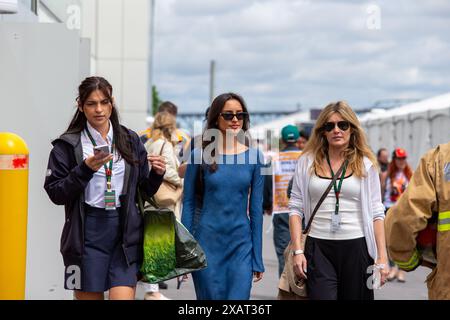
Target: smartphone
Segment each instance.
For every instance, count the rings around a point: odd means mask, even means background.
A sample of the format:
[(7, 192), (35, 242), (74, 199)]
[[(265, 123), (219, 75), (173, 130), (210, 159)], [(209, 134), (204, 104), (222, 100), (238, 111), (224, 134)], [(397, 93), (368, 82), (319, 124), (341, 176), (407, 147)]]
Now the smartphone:
[(101, 145), (99, 146), (95, 146), (94, 149), (94, 155), (98, 155), (98, 154), (102, 153), (102, 156), (106, 156), (105, 157), (110, 154), (109, 146), (107, 145)]

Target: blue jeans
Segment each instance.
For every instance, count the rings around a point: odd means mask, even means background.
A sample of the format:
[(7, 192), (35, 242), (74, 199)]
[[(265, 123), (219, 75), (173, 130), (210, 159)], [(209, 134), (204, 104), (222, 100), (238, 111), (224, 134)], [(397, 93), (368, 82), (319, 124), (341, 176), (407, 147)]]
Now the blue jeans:
[(279, 214), (274, 214), (273, 219), (273, 236), (274, 244), (278, 260), (279, 268), (279, 275), (280, 277), (283, 270), (285, 262), (283, 253), (288, 244), (290, 240), (289, 223), (289, 213), (281, 213)]

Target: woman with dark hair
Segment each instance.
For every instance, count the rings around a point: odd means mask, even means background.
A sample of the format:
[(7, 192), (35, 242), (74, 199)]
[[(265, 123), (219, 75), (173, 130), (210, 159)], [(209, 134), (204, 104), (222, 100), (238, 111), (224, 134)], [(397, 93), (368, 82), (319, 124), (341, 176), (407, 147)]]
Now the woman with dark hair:
[(61, 251), (66, 269), (64, 286), (68, 290), (75, 290), (74, 297), (80, 300), (104, 300), (104, 292), (109, 290), (109, 299), (134, 299), (137, 276), (142, 259), (143, 221), (135, 203), (137, 189), (150, 196), (156, 193), (163, 179), (165, 164), (162, 158), (157, 156), (148, 156), (136, 133), (120, 125), (114, 100), (112, 86), (102, 77), (91, 77), (84, 80), (79, 87), (79, 95), (77, 99), (77, 110), (66, 132), (52, 143), (53, 148), (50, 154), (47, 174), (44, 187), (50, 198), (56, 205), (65, 205), (65, 222), (61, 238)]
[[(262, 232), (263, 216), (262, 203), (263, 177), (261, 173), (263, 162), (263, 155), (256, 149), (250, 148), (244, 134), (249, 129), (249, 115), (243, 98), (233, 93), (226, 93), (215, 98), (209, 110), (207, 124), (203, 137), (204, 141), (201, 149), (194, 149), (186, 171), (182, 220), (187, 229), (193, 233), (205, 252), (208, 265), (206, 269), (193, 273), (193, 279), (198, 300), (249, 300), (253, 276), (255, 282), (262, 280), (264, 269), (262, 258)], [(196, 212), (198, 205), (202, 208)]]
[[(314, 300), (374, 300), (374, 294), (371, 285), (369, 270), (377, 270), (375, 274), (383, 285), (388, 274), (387, 255), (384, 230), (384, 208), (381, 198), (381, 191), (376, 158), (368, 146), (364, 132), (356, 115), (345, 101), (330, 104), (323, 109), (316, 122), (311, 137), (297, 163), (289, 205), (290, 209), (290, 227), (294, 272), (300, 277), (307, 279), (308, 296)], [(303, 219), (309, 232), (305, 242), (302, 225)], [(318, 205), (315, 216), (311, 215)]]
[[(407, 152), (401, 148), (396, 148), (392, 154), (392, 159), (388, 166), (387, 173), (381, 183), (385, 186), (384, 197), (384, 205), (386, 209), (386, 214), (389, 214), (389, 210), (397, 201), (406, 189), (413, 174), (413, 172), (407, 161)], [(391, 270), (388, 276), (388, 280), (391, 281), (397, 278), (398, 282), (405, 282), (405, 271), (399, 269), (392, 260), (390, 262)]]

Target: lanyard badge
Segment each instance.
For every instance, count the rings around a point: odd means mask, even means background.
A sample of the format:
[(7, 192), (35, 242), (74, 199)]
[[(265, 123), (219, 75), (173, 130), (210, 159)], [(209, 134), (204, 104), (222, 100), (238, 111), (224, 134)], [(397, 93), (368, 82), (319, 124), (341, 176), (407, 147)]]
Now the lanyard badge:
[[(333, 185), (336, 199), (335, 210), (331, 217), (331, 232), (337, 232), (340, 228), (341, 219), (341, 215), (339, 213), (339, 203), (340, 193), (342, 185), (343, 179), (344, 179), (348, 163), (347, 159), (344, 164), (344, 165), (341, 176), (338, 185), (336, 181), (335, 181)], [(334, 178), (334, 174), (328, 155), (327, 156), (327, 162), (330, 168), (332, 176), (332, 178)]]
[(106, 183), (106, 188), (104, 196), (105, 202), (105, 210), (115, 210), (116, 208), (116, 193), (114, 189), (112, 189), (111, 181), (112, 175), (112, 161), (113, 163), (112, 159), (109, 164), (109, 168), (108, 169), (105, 164), (105, 172), (107, 182)]
[[(104, 193), (104, 196), (105, 210), (115, 210), (116, 208), (116, 193), (114, 189), (112, 189), (112, 184), (111, 182), (112, 178), (112, 174), (113, 160), (110, 160), (108, 166), (105, 163), (104, 165), (106, 180), (106, 189)], [(96, 143), (88, 129), (86, 127), (86, 131), (89, 138), (94, 147), (96, 146)], [(113, 155), (114, 151), (114, 141), (112, 141), (112, 145), (111, 152)]]

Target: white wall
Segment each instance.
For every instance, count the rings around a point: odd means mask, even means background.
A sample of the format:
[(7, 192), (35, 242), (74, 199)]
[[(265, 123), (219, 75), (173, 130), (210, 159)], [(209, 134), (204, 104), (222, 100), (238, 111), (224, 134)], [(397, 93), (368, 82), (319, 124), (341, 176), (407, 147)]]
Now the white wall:
[[(28, 143), (30, 154), (28, 233), (26, 299), (71, 299), (71, 295), (63, 287), (64, 272), (62, 258), (59, 252), (60, 236), (64, 219), (64, 208), (51, 203), (43, 187), (48, 158), (51, 147), (51, 141), (56, 138), (66, 129), (75, 109), (74, 103), (77, 87), (86, 74), (80, 74), (80, 70), (90, 70), (88, 65), (79, 65), (89, 61), (89, 42), (81, 41), (77, 32), (67, 30), (64, 24), (20, 24), (0, 23), (0, 131), (17, 133)], [(80, 55), (86, 57), (80, 60)]]

